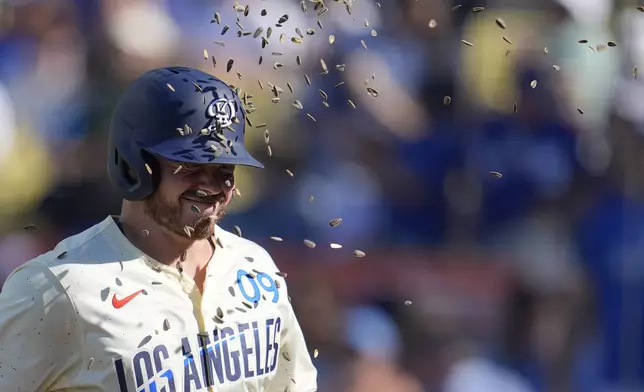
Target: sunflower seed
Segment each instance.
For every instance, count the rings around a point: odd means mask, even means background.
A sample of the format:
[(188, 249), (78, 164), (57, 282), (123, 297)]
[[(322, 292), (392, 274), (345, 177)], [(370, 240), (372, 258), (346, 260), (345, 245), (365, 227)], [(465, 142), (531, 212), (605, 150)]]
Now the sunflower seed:
[(144, 229), (144, 230), (141, 231), (141, 234), (145, 237), (149, 236), (149, 231)]
[(468, 46), (473, 47), (474, 45), (468, 41), (464, 40), (461, 40), (462, 43)]
[(308, 199), (309, 203), (312, 203), (314, 200), (315, 199), (314, 196), (310, 195)]
[(222, 318), (216, 315), (212, 318), (213, 320), (213, 321), (219, 324), (223, 324), (224, 322)]
[(279, 271), (275, 273), (276, 275), (280, 277), (285, 278), (287, 277), (287, 273), (286, 273)]
[(293, 172), (287, 169), (286, 168), (286, 172), (290, 177), (294, 177), (294, 176)]
[(29, 231), (37, 229), (37, 226), (33, 224), (28, 224), (24, 226), (23, 225), (23, 229), (26, 231)]
[(530, 83), (530, 87), (534, 89), (537, 87), (537, 80), (532, 80)]
[(379, 92), (375, 89), (370, 87), (367, 87), (367, 92), (374, 97), (378, 97), (379, 96)]
[(507, 37), (504, 36), (502, 37), (505, 42), (509, 44), (513, 44), (512, 43)]
[(283, 358), (287, 361), (291, 361), (291, 357), (290, 356), (287, 352), (283, 352), (282, 354)]
[(506, 24), (501, 18), (497, 18), (495, 21), (498, 27), (502, 28), (500, 29), (505, 29), (507, 28)]
[(360, 250), (354, 250), (354, 252), (353, 253), (355, 257), (359, 258), (364, 257), (366, 256), (365, 252), (364, 252)]
[(323, 29), (323, 26), (321, 21), (319, 20), (317, 20), (317, 24), (320, 29)]
[(245, 301), (241, 303), (243, 304), (243, 305), (249, 309), (252, 309), (252, 306), (246, 302)]
[(279, 63), (280, 62), (275, 62), (273, 66), (274, 70), (275, 69), (283, 67), (283, 64)]
[(91, 370), (90, 369), (93, 363), (94, 359), (95, 358), (91, 357), (88, 362), (87, 369), (87, 370)]
[(303, 42), (301, 38), (297, 37), (291, 37), (291, 39), (290, 39), (292, 43), (301, 44)]
[(168, 331), (170, 328), (170, 324), (168, 319), (165, 319), (163, 325), (163, 327), (164, 331)]
[(640, 12), (644, 12), (644, 6), (637, 6), (636, 9), (640, 11)]
[(296, 57), (296, 63), (297, 65), (301, 65), (302, 61), (301, 62), (301, 58), (298, 54)]
[(342, 223), (343, 219), (341, 218), (336, 218), (329, 221), (329, 225), (332, 227), (336, 227), (340, 225)]
[(634, 79), (637, 79), (638, 75), (638, 69), (635, 65), (632, 70), (632, 74)]
[(222, 30), (220, 34), (221, 36), (222, 34), (222, 36), (226, 34), (226, 32), (228, 32), (230, 28), (230, 26), (226, 25), (222, 28)]
[(352, 100), (348, 100), (348, 104), (354, 109), (356, 109), (356, 105), (354, 104)]
[(190, 238), (192, 236), (192, 232), (195, 230), (192, 227), (186, 226), (185, 225), (184, 230), (185, 234)]
[(228, 289), (229, 292), (232, 297), (235, 297), (235, 292), (233, 286), (230, 286)]
[(330, 44), (333, 44), (335, 41), (335, 36), (333, 35), (329, 35), (328, 40)]
[(318, 349), (314, 349), (313, 357), (316, 358), (318, 357), (319, 353)]
[(334, 88), (336, 88), (340, 86), (346, 84), (344, 83), (346, 82), (342, 81), (340, 82), (335, 85), (334, 84)]
[(315, 242), (311, 241), (307, 239), (305, 239), (304, 242), (305, 245), (310, 248), (315, 248), (316, 246)]
[(544, 47), (544, 53), (547, 54), (549, 53), (549, 51), (547, 47)]
[(304, 74), (305, 80), (307, 84), (307, 85), (311, 85), (311, 81), (308, 75)]
[(306, 113), (307, 117), (309, 117), (312, 121), (317, 122), (317, 121), (314, 116), (309, 113)]
[(272, 156), (272, 150), (270, 146), (271, 145), (267, 145), (267, 153), (269, 157)]
[(473, 7), (472, 11), (475, 12), (480, 12), (484, 10), (484, 7)]
[(412, 303), (413, 302), (408, 300), (403, 303), (408, 306), (412, 304)]
[(167, 84), (167, 86), (170, 90), (174, 92), (176, 91), (172, 85), (171, 84)]
[(518, 106), (516, 102), (513, 105), (513, 112), (516, 113), (518, 112)]
[(270, 239), (275, 241), (278, 242), (283, 242), (283, 239), (281, 237), (271, 236)]
[(335, 243), (330, 243), (330, 247), (333, 249), (338, 249), (342, 248), (342, 245)]
[(434, 28), (437, 26), (437, 23), (435, 19), (431, 19), (428, 24), (428, 27), (433, 29)]
[(364, 40), (359, 41), (361, 42), (362, 47), (366, 50), (368, 49), (366, 44)]
[(285, 14), (279, 18), (278, 23), (278, 24), (282, 24), (286, 22), (287, 20), (288, 22), (289, 16), (288, 14)]
[(558, 71), (560, 70), (560, 66), (555, 64), (554, 63), (553, 68), (554, 70)]
[(221, 308), (219, 306), (216, 311), (217, 312), (217, 316), (221, 318), (225, 317), (224, 316), (224, 314)]
[(503, 175), (499, 172), (494, 171), (491, 171), (488, 173), (492, 176), (497, 178), (501, 178), (502, 176)]
[(579, 39), (578, 43), (583, 44), (589, 43), (588, 42), (588, 40), (584, 39), (580, 40)]
[(235, 225), (233, 228), (234, 231), (237, 236), (242, 237), (242, 232), (239, 226)]
[(148, 164), (146, 162), (145, 167), (147, 171), (150, 175), (152, 174), (152, 170)]
[(230, 72), (231, 68), (232, 69), (234, 62), (234, 60), (232, 59), (230, 59), (227, 64), (227, 72)]
[(446, 96), (443, 98), (443, 102), (445, 106), (450, 106), (452, 100), (450, 96)]
[(616, 43), (612, 41), (608, 41), (607, 44), (607, 46), (612, 47), (616, 47), (617, 45)]
[(581, 108), (577, 108), (577, 111), (581, 114), (582, 114), (583, 116), (584, 112)]
[(299, 100), (295, 100), (292, 104), (292, 106), (293, 106), (298, 109), (302, 110), (303, 109), (303, 105), (302, 104)]

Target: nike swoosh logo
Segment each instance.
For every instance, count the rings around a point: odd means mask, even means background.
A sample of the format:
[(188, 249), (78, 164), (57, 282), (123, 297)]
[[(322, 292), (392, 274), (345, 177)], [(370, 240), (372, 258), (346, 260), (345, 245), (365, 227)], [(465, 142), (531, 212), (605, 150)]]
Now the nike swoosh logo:
[(131, 301), (137, 296), (143, 292), (143, 290), (140, 290), (128, 296), (121, 299), (117, 299), (116, 294), (113, 295), (112, 300), (112, 304), (114, 308), (119, 309), (126, 305), (127, 304)]

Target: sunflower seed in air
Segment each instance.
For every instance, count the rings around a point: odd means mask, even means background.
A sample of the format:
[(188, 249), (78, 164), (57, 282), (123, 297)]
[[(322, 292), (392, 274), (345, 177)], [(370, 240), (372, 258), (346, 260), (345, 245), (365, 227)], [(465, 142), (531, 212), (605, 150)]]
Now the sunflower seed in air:
[(366, 256), (365, 252), (364, 252), (360, 250), (354, 250), (354, 256), (359, 258), (364, 257)]
[(408, 300), (403, 303), (408, 306), (412, 304), (412, 303), (413, 302)]
[(315, 248), (316, 246), (315, 242), (314, 242), (310, 240), (306, 239), (303, 241), (306, 246), (310, 248)]
[(270, 145), (267, 145), (267, 154), (270, 156), (272, 156), (272, 150)]
[(149, 235), (149, 231), (144, 229), (144, 230), (141, 231), (141, 234), (145, 237), (147, 237)]
[(235, 297), (235, 292), (233, 286), (230, 286), (228, 289), (229, 292), (232, 297)]
[(616, 43), (612, 41), (608, 41), (607, 44), (607, 46), (612, 47), (616, 47), (617, 45)]
[(473, 47), (474, 45), (470, 42), (465, 40), (461, 40), (462, 43), (468, 46)]
[(484, 7), (473, 7), (472, 11), (475, 12), (480, 12), (484, 10)]
[(637, 6), (636, 9), (640, 11), (640, 12), (644, 12), (644, 6)]
[(348, 104), (354, 109), (356, 109), (356, 105), (354, 104), (352, 100), (348, 100)]
[(495, 21), (498, 27), (500, 27), (502, 29), (506, 29), (507, 27), (505, 23), (501, 18), (497, 18)]
[(578, 43), (583, 44), (589, 43), (588, 42), (588, 40), (584, 39), (580, 40), (579, 39)]
[(555, 64), (554, 63), (553, 68), (554, 70), (558, 71), (560, 70), (560, 66)]
[(638, 69), (635, 65), (632, 70), (632, 74), (634, 79), (637, 79), (638, 75)]
[(306, 113), (307, 117), (309, 117), (312, 121), (316, 122), (317, 121), (314, 116), (309, 113)]
[(507, 37), (504, 36), (502, 37), (505, 42), (509, 44), (513, 44), (512, 43)]
[(152, 174), (152, 170), (148, 164), (146, 162), (145, 167), (146, 169), (149, 174)]
[(294, 177), (294, 175), (292, 171), (288, 169), (286, 169), (286, 173), (291, 177)]
[(237, 236), (242, 237), (242, 232), (240, 228), (238, 227), (240, 226), (235, 225), (233, 228), (234, 231)]
[(342, 223), (343, 219), (341, 218), (335, 218), (328, 222), (331, 227), (336, 227), (340, 225)]
[(333, 249), (338, 249), (342, 248), (342, 245), (335, 243), (330, 243), (330, 247)]
[(65, 250), (64, 252), (63, 252), (57, 256), (57, 259), (61, 259), (65, 258), (65, 257), (67, 253)]
[(362, 46), (365, 50), (368, 49), (365, 41), (363, 40), (360, 41)]
[(90, 358), (87, 366), (87, 370), (91, 370), (90, 369), (93, 363), (94, 359), (93, 357), (91, 358)]
[(298, 109), (302, 110), (303, 109), (303, 105), (302, 104), (299, 100), (295, 100), (292, 104), (292, 106), (293, 106)]
[(580, 108), (577, 109), (577, 110), (580, 114), (584, 114), (584, 111)]
[(318, 349), (314, 349), (313, 357), (316, 358), (318, 357), (319, 353)]
[(283, 352), (282, 354), (283, 358), (287, 361), (291, 361), (291, 357), (290, 356), (287, 352)]
[(281, 237), (271, 236), (270, 239), (277, 242), (283, 242), (283, 239)]
[(335, 36), (333, 35), (329, 35), (329, 36), (328, 40), (330, 44), (333, 44), (335, 41)]
[(227, 64), (227, 73), (228, 71), (229, 73), (232, 68), (234, 64), (234, 60), (232, 59), (230, 59)]
[(167, 86), (171, 91), (175, 92), (175, 89), (174, 88), (171, 84), (167, 84)]
[(437, 26), (437, 23), (435, 19), (431, 19), (428, 24), (428, 27), (433, 29), (434, 28)]
[(537, 80), (532, 80), (530, 83), (530, 87), (534, 89), (536, 88), (538, 83)]
[(168, 319), (165, 319), (163, 325), (163, 327), (164, 331), (168, 331), (170, 328), (170, 324)]
[(201, 212), (199, 208), (195, 205), (191, 205), (191, 207), (190, 207), (192, 211), (196, 213), (200, 213)]
[(379, 92), (375, 89), (370, 87), (367, 87), (367, 91), (370, 95), (374, 97), (378, 97), (379, 96)]
[(275, 273), (276, 275), (280, 277), (285, 278), (287, 277), (287, 273), (286, 273), (279, 271)]
[(230, 26), (226, 25), (222, 28), (222, 30), (220, 34), (221, 35), (225, 35), (228, 31), (230, 28)]
[(305, 80), (307, 84), (307, 85), (311, 85), (311, 81), (308, 75), (304, 74)]
[(488, 173), (492, 176), (497, 178), (501, 178), (502, 176), (503, 175), (499, 172), (494, 171), (491, 171)]
[(37, 226), (33, 224), (28, 224), (24, 226), (23, 225), (23, 229), (27, 231), (29, 231), (37, 229)]

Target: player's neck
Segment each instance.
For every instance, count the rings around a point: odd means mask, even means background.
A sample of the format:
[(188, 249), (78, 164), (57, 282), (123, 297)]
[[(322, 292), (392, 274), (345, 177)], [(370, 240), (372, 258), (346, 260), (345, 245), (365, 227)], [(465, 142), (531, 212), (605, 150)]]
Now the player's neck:
[(131, 243), (143, 252), (157, 261), (167, 265), (176, 266), (180, 263), (192, 270), (198, 270), (205, 266), (212, 256), (214, 250), (209, 239), (195, 240), (184, 238), (164, 229), (145, 215), (136, 214), (124, 208), (118, 219), (123, 233)]

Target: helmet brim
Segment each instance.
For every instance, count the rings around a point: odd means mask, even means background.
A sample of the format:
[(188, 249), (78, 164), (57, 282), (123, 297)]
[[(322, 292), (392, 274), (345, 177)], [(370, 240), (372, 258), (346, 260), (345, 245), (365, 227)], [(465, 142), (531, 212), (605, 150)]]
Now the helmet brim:
[(201, 135), (195, 138), (193, 137), (184, 137), (177, 139), (170, 139), (152, 146), (143, 147), (144, 150), (150, 153), (164, 158), (171, 161), (189, 164), (225, 164), (246, 166), (258, 168), (264, 168), (264, 165), (252, 156), (246, 149), (244, 145), (236, 142), (232, 142), (226, 146), (218, 143), (212, 143), (213, 138), (206, 135)]

